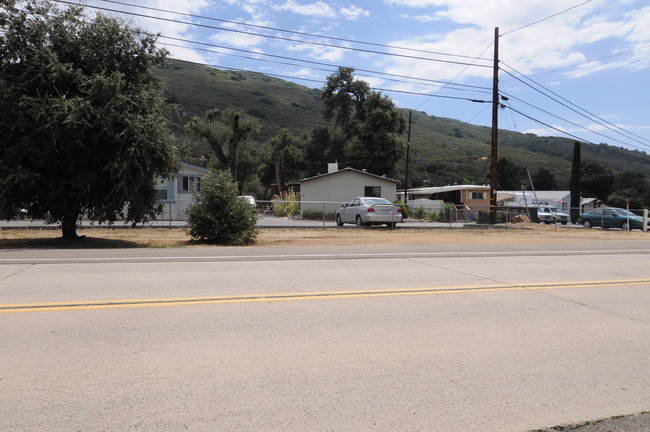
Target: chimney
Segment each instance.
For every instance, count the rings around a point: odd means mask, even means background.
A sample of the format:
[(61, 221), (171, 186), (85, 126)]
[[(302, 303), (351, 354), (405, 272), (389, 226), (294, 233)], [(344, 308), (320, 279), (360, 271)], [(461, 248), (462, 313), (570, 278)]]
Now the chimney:
[(328, 163), (328, 173), (330, 173), (335, 172), (339, 170), (338, 165), (338, 163), (334, 162), (336, 163)]

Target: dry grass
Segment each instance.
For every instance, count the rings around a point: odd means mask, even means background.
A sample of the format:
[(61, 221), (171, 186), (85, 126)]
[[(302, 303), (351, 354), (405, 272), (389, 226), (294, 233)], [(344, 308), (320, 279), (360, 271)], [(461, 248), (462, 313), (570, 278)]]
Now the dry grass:
[[(619, 240), (650, 240), (649, 234), (639, 231), (625, 232), (618, 230), (610, 230), (571, 228), (557, 228), (549, 226), (526, 223), (506, 229), (406, 229), (389, 230), (384, 228), (359, 229), (262, 229), (258, 236), (257, 246), (330, 246), (353, 245), (389, 245), (468, 244), (503, 244), (526, 243), (532, 244)], [(207, 247), (199, 242), (192, 241), (183, 228), (100, 229), (94, 228), (87, 228), (79, 231), (79, 235), (85, 235), (85, 239), (75, 240), (62, 239), (59, 230), (0, 230), (0, 249), (16, 248), (136, 248), (145, 247), (154, 248)]]

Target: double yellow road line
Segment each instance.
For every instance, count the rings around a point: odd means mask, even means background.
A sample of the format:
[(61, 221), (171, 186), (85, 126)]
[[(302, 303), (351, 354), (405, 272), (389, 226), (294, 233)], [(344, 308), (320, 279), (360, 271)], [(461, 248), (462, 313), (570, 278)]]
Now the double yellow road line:
[(566, 289), (639, 285), (650, 285), (650, 279), (637, 279), (633, 280), (621, 280), (570, 282), (558, 283), (502, 284), (486, 285), (392, 289), (378, 290), (336, 291), (258, 294), (219, 296), (137, 299), (81, 301), (9, 304), (0, 304), (0, 314), (57, 311), (154, 307), (193, 305), (243, 303), (292, 301), (394, 296), (449, 294), (506, 291)]

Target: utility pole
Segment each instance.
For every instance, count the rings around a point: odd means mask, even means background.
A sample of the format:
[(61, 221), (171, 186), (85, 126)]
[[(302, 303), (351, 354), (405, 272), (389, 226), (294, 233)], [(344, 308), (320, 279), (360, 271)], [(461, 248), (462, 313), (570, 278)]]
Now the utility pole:
[(408, 179), (409, 157), (410, 144), (411, 130), (411, 116), (412, 112), (410, 109), (409, 113), (408, 132), (407, 137), (406, 154), (405, 173), (404, 192), (405, 190), (404, 197), (404, 205), (406, 205), (408, 201)]
[(490, 195), (490, 225), (496, 225), (497, 213), (496, 209), (497, 201), (497, 182), (498, 172), (497, 168), (498, 148), (498, 110), (499, 106), (498, 91), (499, 36), (499, 28), (495, 27), (494, 46), (493, 84), (492, 119), (491, 154), (491, 172)]

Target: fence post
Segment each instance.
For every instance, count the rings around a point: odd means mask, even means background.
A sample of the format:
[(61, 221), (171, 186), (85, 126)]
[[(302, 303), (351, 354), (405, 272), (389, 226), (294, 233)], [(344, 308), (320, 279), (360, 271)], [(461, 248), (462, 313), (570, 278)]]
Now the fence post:
[(644, 209), (643, 212), (643, 231), (646, 232), (648, 231), (648, 225), (647, 227), (648, 219), (648, 209)]
[(325, 228), (325, 218), (326, 220), (325, 213), (325, 202), (323, 202), (322, 205), (322, 216), (323, 228)]

